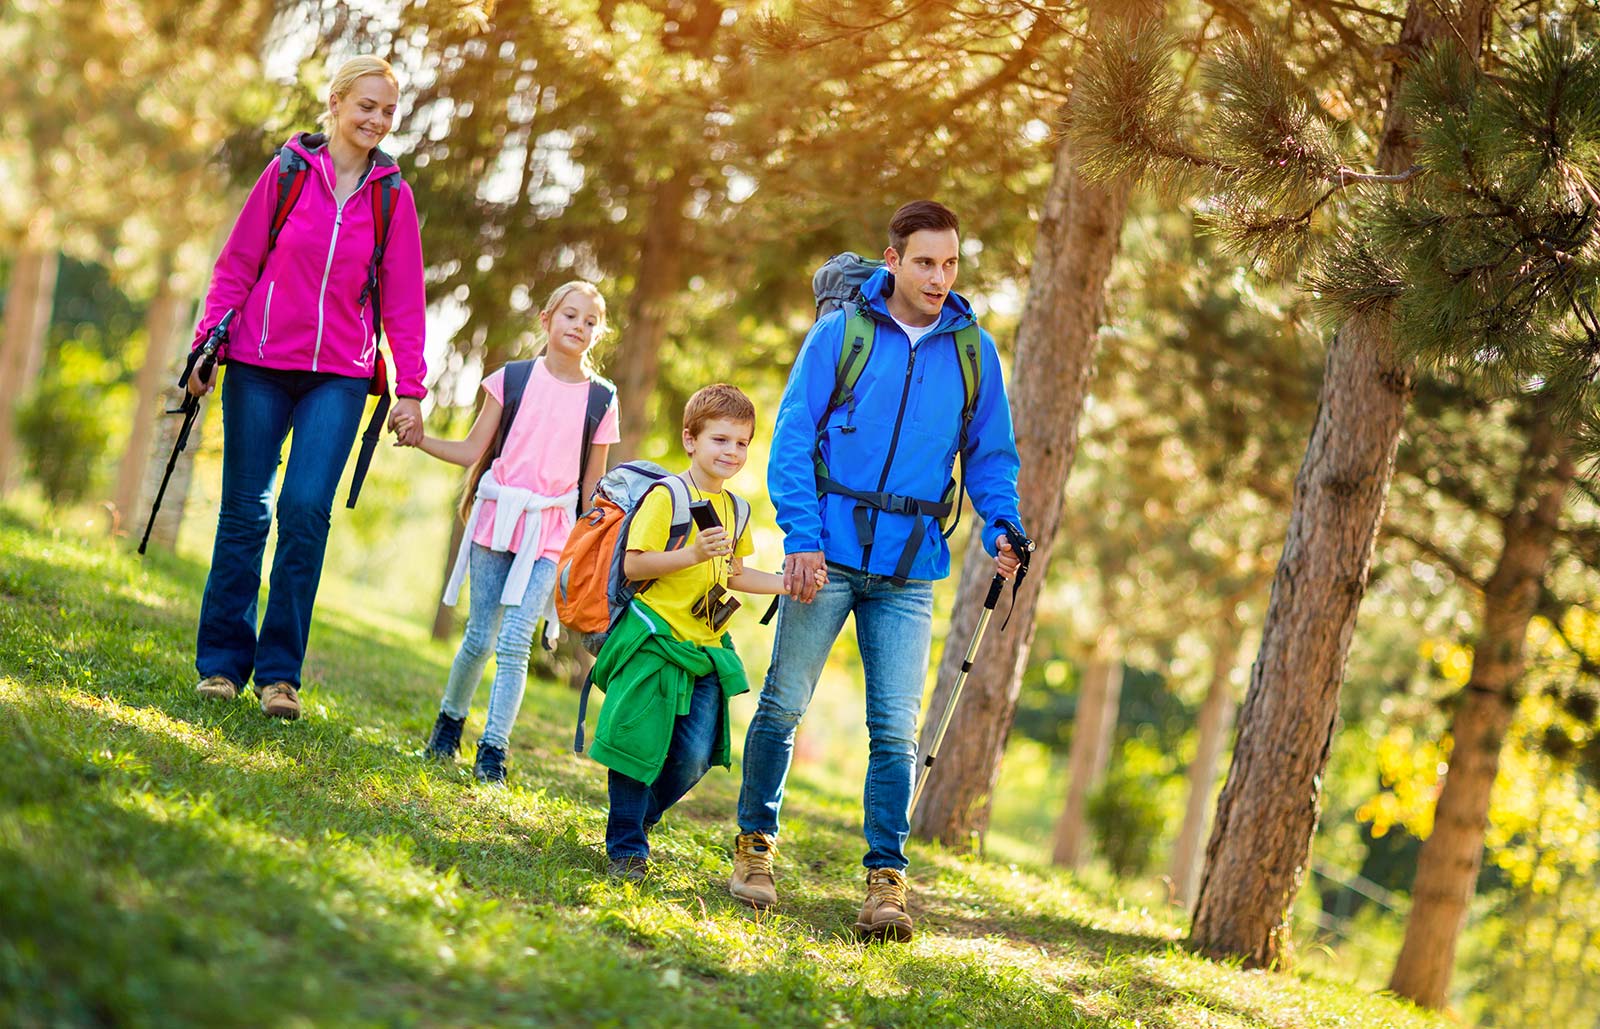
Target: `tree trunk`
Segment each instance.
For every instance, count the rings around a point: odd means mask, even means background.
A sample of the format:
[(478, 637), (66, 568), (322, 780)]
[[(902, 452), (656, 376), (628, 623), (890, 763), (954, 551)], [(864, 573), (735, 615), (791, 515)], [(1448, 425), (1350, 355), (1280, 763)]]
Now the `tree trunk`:
[(1090, 833), (1086, 815), (1089, 797), (1102, 782), (1109, 762), (1120, 703), (1123, 667), (1114, 639), (1114, 630), (1103, 634), (1092, 659), (1088, 662), (1082, 679), (1069, 754), (1066, 803), (1056, 825), (1052, 863), (1071, 869), (1078, 869), (1087, 858)]
[(456, 623), (455, 608), (444, 603), (442, 594), (451, 577), (457, 553), (465, 535), (465, 526), (461, 519), (457, 517), (452, 502), (451, 509), (451, 533), (445, 556), (440, 598), (437, 603), (435, 614), (430, 630), (431, 639), (442, 641), (447, 640), (454, 630)]
[[(621, 437), (618, 453), (635, 455), (647, 427), (649, 404), (657, 383), (660, 349), (664, 340), (671, 298), (684, 287), (683, 241), (689, 220), (684, 210), (690, 187), (691, 171), (685, 166), (654, 185), (651, 210), (642, 241), (639, 265), (615, 359), (611, 363), (616, 384)], [(676, 413), (669, 421), (676, 427)]]
[[(1333, 735), (1345, 662), (1393, 467), (1398, 436), (1413, 383), (1412, 370), (1395, 357), (1389, 315), (1376, 311), (1347, 320), (1330, 344), (1315, 424), (1294, 489), (1293, 508), (1244, 708), (1229, 777), (1220, 798), (1191, 930), (1191, 941), (1206, 954), (1242, 956), (1249, 965), (1284, 967), (1289, 959), (1288, 911), (1300, 886), (1320, 811), (1320, 782)], [(1486, 0), (1468, 0), (1451, 21), (1439, 20), (1437, 4), (1417, 0), (1409, 6), (1400, 33), (1400, 52), (1412, 55), (1438, 38), (1453, 37), (1475, 57), (1485, 35), (1490, 9)], [(1390, 84), (1390, 104), (1376, 163), (1382, 172), (1398, 172), (1410, 166), (1416, 144), (1394, 105), (1405, 68), (1397, 64)]]
[(156, 293), (150, 303), (146, 316), (147, 350), (136, 379), (137, 405), (128, 442), (120, 463), (113, 501), (115, 510), (113, 524), (118, 535), (134, 531), (142, 501), (148, 502), (154, 496), (142, 497), (140, 490), (158, 421), (169, 417), (160, 403), (165, 391), (162, 386), (172, 378), (173, 357), (177, 348), (182, 302), (172, 286), (169, 263), (164, 265)]
[(1213, 664), (1210, 682), (1198, 716), (1196, 753), (1188, 769), (1189, 794), (1182, 826), (1174, 846), (1170, 874), (1175, 902), (1187, 907), (1193, 902), (1199, 885), (1203, 840), (1220, 758), (1225, 748), (1235, 709), (1231, 678), (1238, 657), (1240, 627), (1234, 618), (1226, 616), (1219, 621), (1217, 637), (1213, 645)]
[[(1070, 141), (1064, 137), (1056, 149), (1054, 172), (1040, 215), (1028, 296), (1019, 326), (1014, 367), (1008, 385), (1022, 469), (1018, 484), (1024, 528), (1036, 540), (1035, 568), (1016, 596), (1009, 627), (1001, 633), (998, 620), (981, 647), (911, 827), (916, 835), (961, 847), (987, 826), (993, 792), (1033, 637), (1038, 589), (1047, 575), (1069, 473), (1076, 450), (1079, 417), (1087, 395), (1104, 307), (1104, 288), (1117, 248), (1130, 190), (1129, 183), (1094, 184), (1077, 174)], [(929, 710), (941, 711), (953, 688), (994, 570), (974, 526), (965, 552), (951, 626)], [(1116, 15), (1097, 5), (1091, 18), (1091, 36), (1114, 18), (1134, 19), (1145, 11), (1144, 5), (1127, 5)]]
[(17, 447), (15, 420), (17, 409), (38, 376), (42, 362), (45, 342), (52, 315), (59, 256), (56, 250), (25, 249), (16, 255), (5, 303), (3, 335), (0, 339), (0, 497), (14, 484)]
[(1552, 426), (1548, 411), (1537, 411), (1510, 512), (1503, 520), (1503, 547), (1496, 570), (1485, 586), (1483, 624), (1474, 652), (1472, 672), (1453, 719), (1450, 765), (1438, 796), (1434, 829), (1420, 850), (1404, 941), (1391, 978), (1390, 989), (1424, 1007), (1437, 1008), (1445, 1005), (1458, 940), (1477, 881), (1500, 751), (1515, 711), (1518, 684), (1524, 671), (1526, 633), (1538, 603), (1567, 492), (1576, 471), (1559, 430)]

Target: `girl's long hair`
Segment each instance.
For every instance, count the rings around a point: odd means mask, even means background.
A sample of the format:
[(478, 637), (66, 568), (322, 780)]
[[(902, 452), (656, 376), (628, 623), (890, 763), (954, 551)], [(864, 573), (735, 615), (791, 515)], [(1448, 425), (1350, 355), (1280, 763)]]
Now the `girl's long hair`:
[[(578, 292), (591, 297), (598, 311), (599, 319), (589, 347), (581, 357), (584, 374), (592, 379), (596, 373), (591, 357), (595, 344), (606, 331), (606, 303), (596, 286), (584, 280), (572, 280), (556, 288), (540, 310), (540, 326), (551, 317), (569, 293)], [(498, 455), (504, 442), (498, 427), (491, 443), (472, 465), (464, 479), (462, 491), (458, 500), (457, 512), (464, 525), (470, 516), (480, 481)]]

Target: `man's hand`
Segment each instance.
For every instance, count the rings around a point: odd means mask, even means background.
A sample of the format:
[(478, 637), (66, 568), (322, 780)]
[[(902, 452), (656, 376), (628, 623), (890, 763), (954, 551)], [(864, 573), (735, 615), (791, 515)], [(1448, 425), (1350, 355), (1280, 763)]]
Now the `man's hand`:
[(210, 377), (206, 379), (201, 378), (201, 374), (203, 361), (196, 361), (194, 366), (185, 385), (188, 393), (195, 397), (202, 397), (209, 393), (213, 388), (216, 376), (216, 369), (214, 365)]
[(826, 583), (825, 555), (822, 551), (786, 554), (783, 579), (784, 592), (792, 599), (805, 603), (811, 602), (820, 586)]
[(1006, 534), (1002, 533), (997, 539), (996, 574), (1000, 575), (1003, 579), (1010, 580), (1020, 564), (1020, 558), (1013, 550)]
[(415, 398), (405, 397), (397, 399), (388, 421), (388, 428), (397, 435), (396, 443), (400, 446), (415, 446), (421, 442), (423, 437), (423, 423), (420, 401)]

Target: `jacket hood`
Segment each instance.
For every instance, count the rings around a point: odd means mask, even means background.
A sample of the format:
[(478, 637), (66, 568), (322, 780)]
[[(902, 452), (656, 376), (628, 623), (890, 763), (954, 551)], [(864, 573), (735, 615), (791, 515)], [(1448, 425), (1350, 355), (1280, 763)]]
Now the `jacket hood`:
[[(291, 135), (282, 145), (297, 153), (309, 163), (315, 164), (320, 156), (327, 153), (328, 136), (321, 132), (299, 132)], [(381, 148), (372, 148), (371, 157), (374, 167), (368, 181), (373, 181), (386, 175), (392, 174), (399, 175), (400, 169), (395, 159)]]
[[(861, 291), (868, 303), (868, 310), (885, 319), (892, 319), (885, 303), (894, 291), (895, 278), (886, 266), (877, 270), (862, 284)], [(956, 331), (975, 321), (975, 315), (969, 300), (952, 290), (946, 295), (939, 323), (935, 331), (940, 333)]]

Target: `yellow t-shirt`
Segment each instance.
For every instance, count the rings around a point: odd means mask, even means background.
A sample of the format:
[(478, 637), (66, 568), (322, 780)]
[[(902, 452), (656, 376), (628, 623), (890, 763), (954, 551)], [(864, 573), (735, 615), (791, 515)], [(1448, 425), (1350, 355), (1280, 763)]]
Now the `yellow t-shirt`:
[[(716, 558), (656, 579), (640, 597), (667, 622), (678, 639), (703, 646), (719, 646), (723, 630), (713, 630), (707, 622), (692, 612), (715, 582), (727, 587), (731, 558)], [(650, 490), (642, 500), (630, 526), (627, 550), (660, 551), (666, 549), (672, 514), (671, 496), (664, 487)], [(735, 531), (735, 511), (732, 496), (724, 491), (702, 493), (729, 532)], [(734, 555), (742, 558), (754, 552), (747, 530), (736, 542)], [(684, 546), (692, 545), (699, 534), (691, 519), (689, 535)]]

